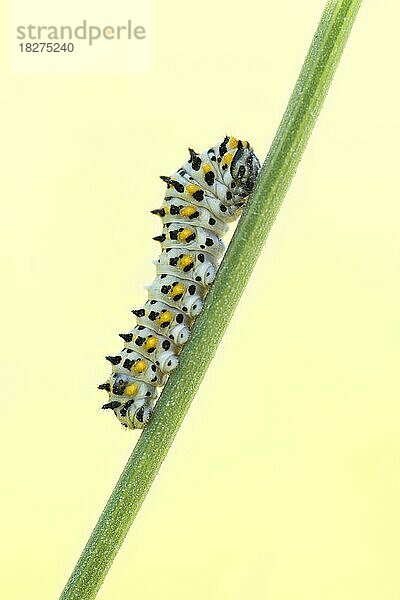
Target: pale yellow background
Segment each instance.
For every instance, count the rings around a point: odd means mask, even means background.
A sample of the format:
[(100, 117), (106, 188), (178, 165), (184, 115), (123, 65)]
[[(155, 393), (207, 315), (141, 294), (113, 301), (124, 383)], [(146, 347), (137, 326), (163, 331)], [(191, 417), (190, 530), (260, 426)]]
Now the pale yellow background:
[[(399, 598), (400, 415), (398, 369), (400, 282), (398, 142), (399, 138), (398, 29), (400, 10), (397, 0), (365, 0), (309, 147), (242, 301), (168, 457), (98, 597), (102, 600), (149, 599), (394, 600)], [(285, 1), (175, 3), (153, 2), (151, 28), (152, 68), (145, 76), (10, 76), (5, 43), (1, 59), (2, 82), (1, 334), (1, 450), (2, 464), (0, 582), (2, 598), (44, 600), (57, 598), (135, 442), (137, 434), (122, 431), (113, 416), (98, 409), (106, 397), (95, 389), (110, 371), (102, 356), (121, 348), (117, 333), (131, 327), (130, 310), (145, 300), (144, 284), (151, 282), (159, 222), (148, 212), (160, 203), (164, 188), (157, 175), (170, 173), (184, 161), (188, 144), (202, 151), (227, 132), (249, 139), (263, 159), (284, 109), (325, 2), (321, 0)], [(2, 41), (8, 41), (7, 6), (1, 7)], [(251, 356), (252, 370), (241, 372), (238, 363)], [(254, 335), (260, 351), (252, 350)]]

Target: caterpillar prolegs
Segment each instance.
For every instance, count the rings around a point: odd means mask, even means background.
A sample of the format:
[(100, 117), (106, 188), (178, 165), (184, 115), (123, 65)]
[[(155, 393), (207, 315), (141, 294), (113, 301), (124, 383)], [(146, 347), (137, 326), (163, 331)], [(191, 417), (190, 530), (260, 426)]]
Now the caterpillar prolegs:
[(229, 223), (237, 219), (253, 187), (261, 166), (248, 142), (226, 136), (222, 142), (200, 154), (191, 149), (188, 161), (171, 176), (161, 176), (167, 185), (163, 205), (151, 212), (161, 217), (163, 225), (162, 233), (153, 239), (161, 243), (161, 254), (154, 262), (156, 269), (156, 276), (152, 284), (147, 287), (149, 298), (141, 309), (131, 311), (137, 317), (137, 324), (131, 331), (120, 335), (124, 342), (124, 348), (117, 355), (105, 357), (112, 363), (112, 373), (108, 380), (98, 387), (109, 392), (109, 402), (103, 405), (102, 409), (112, 409), (123, 426), (130, 429), (143, 428), (149, 419), (158, 394), (157, 388), (164, 385), (169, 374), (177, 365), (179, 353), (189, 337), (191, 328), (197, 315), (201, 312), (205, 296), (214, 279), (225, 248), (221, 238), (226, 233)]

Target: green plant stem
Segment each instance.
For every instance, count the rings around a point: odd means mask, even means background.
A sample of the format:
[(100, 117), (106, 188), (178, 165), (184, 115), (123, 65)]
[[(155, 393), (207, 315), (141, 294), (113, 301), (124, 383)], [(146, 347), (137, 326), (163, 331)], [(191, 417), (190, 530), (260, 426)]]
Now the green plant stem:
[(165, 386), (149, 424), (142, 433), (112, 494), (61, 596), (62, 600), (88, 600), (94, 598), (140, 507), (170, 447), (214, 354), (243, 291), (298, 165), (322, 105), (360, 5), (361, 0), (332, 0), (327, 3), (291, 98), (263, 167), (256, 187), (238, 225), (201, 314), (197, 319), (190, 338), (181, 355), (179, 365)]

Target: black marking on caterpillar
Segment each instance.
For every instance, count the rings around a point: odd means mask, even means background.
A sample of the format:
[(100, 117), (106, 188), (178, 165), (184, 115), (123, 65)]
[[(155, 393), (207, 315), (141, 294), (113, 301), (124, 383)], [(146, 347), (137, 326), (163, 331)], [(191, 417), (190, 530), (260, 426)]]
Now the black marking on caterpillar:
[(157, 389), (165, 384), (169, 374), (177, 365), (179, 353), (189, 337), (193, 322), (202, 309), (204, 299), (214, 279), (225, 248), (221, 238), (227, 232), (228, 224), (238, 218), (258, 176), (260, 164), (248, 142), (239, 140), (227, 135), (224, 140), (201, 154), (189, 149), (189, 160), (171, 176), (160, 177), (168, 185), (162, 206), (150, 212), (162, 218), (163, 228), (161, 234), (153, 238), (161, 244), (161, 254), (154, 262), (157, 274), (152, 284), (147, 287), (149, 297), (143, 307), (132, 311), (137, 319), (137, 324), (130, 332), (119, 334), (125, 343), (123, 348), (117, 355), (105, 357), (112, 365), (112, 372), (108, 380), (98, 388), (109, 392), (109, 402), (103, 405), (102, 409), (112, 409), (123, 426), (130, 429), (143, 428), (149, 419), (158, 395)]

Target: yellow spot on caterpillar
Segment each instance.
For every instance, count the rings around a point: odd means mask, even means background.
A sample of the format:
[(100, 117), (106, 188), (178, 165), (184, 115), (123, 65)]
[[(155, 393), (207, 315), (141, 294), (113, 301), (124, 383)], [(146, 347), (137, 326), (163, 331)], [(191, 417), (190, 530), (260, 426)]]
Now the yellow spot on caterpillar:
[(174, 286), (173, 287), (171, 291), (171, 295), (174, 299), (175, 296), (179, 296), (184, 294), (186, 290), (186, 288), (184, 284), (179, 283)]
[(147, 368), (146, 363), (144, 360), (139, 360), (131, 367), (131, 371), (135, 372), (135, 373), (139, 374), (143, 373), (146, 369)]
[(232, 162), (233, 158), (233, 154), (229, 153), (226, 153), (223, 157), (221, 161), (221, 165), (225, 164), (229, 165)]
[(185, 240), (193, 234), (193, 231), (189, 228), (184, 228), (183, 230), (178, 233), (178, 240), (182, 242), (187, 241)]
[(195, 207), (191, 206), (184, 206), (180, 211), (180, 215), (184, 217), (189, 217), (194, 214), (197, 210)]
[(229, 139), (227, 146), (229, 148), (234, 149), (232, 148), (237, 148), (238, 144), (238, 140), (234, 137), (232, 135)]
[(135, 395), (138, 391), (138, 384), (134, 383), (132, 383), (125, 388), (124, 393), (129, 396), (131, 396)]
[(157, 338), (153, 336), (151, 336), (147, 338), (144, 344), (144, 347), (147, 351), (156, 347), (158, 342)]
[(172, 320), (173, 316), (171, 312), (167, 311), (163, 312), (162, 312), (157, 320), (158, 320), (159, 324), (168, 323), (170, 323)]
[(204, 165), (203, 163), (202, 169), (204, 174), (208, 173), (208, 172), (212, 171), (212, 167), (207, 163), (205, 163)]
[(193, 265), (193, 261), (192, 257), (188, 255), (183, 255), (178, 262), (178, 267), (182, 270), (183, 270), (190, 265)]
[(169, 207), (168, 205), (164, 205), (163, 207), (165, 211), (165, 214), (169, 214)]
[(249, 147), (249, 143), (246, 141), (242, 141), (242, 145), (244, 149), (245, 148)]
[(195, 184), (188, 184), (186, 187), (186, 191), (191, 195), (195, 194), (196, 192), (201, 190), (200, 186), (199, 186)]

